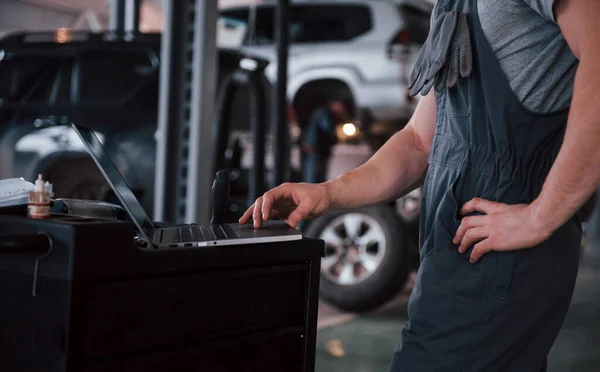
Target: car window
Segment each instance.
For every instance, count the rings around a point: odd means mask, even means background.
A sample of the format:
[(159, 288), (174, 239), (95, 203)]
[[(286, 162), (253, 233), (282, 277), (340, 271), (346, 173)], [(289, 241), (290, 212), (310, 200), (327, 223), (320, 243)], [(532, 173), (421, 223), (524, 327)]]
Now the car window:
[[(349, 41), (371, 30), (372, 26), (371, 12), (368, 6), (357, 4), (348, 4), (324, 5), (294, 5), (289, 26), (290, 37), (291, 43), (316, 43)], [(253, 45), (274, 45), (275, 33), (275, 9), (271, 6), (256, 6), (255, 22), (251, 22), (254, 9), (250, 8), (228, 10), (220, 13), (223, 26), (227, 25), (231, 28), (242, 25), (249, 28), (245, 35), (246, 43)]]
[(369, 31), (372, 27), (371, 13), (369, 7), (362, 5), (350, 5), (344, 5), (300, 6), (294, 7), (292, 22), (292, 41), (298, 43), (325, 42), (336, 42), (349, 41), (360, 36)]
[(25, 57), (13, 57), (9, 55), (0, 62), (0, 103), (4, 104), (19, 103), (30, 101), (46, 101), (57, 102), (69, 100), (68, 83), (66, 83), (64, 78), (69, 79), (70, 69), (69, 61), (61, 58)]
[(157, 80), (158, 72), (146, 52), (126, 51), (88, 51), (76, 54), (60, 56), (56, 55), (46, 56), (41, 52), (35, 55), (30, 54), (21, 56), (14, 52), (0, 62), (0, 104), (4, 107), (35, 107), (65, 104), (74, 105), (82, 104), (88, 106), (119, 105), (133, 98), (153, 79)]
[(229, 9), (220, 12), (217, 22), (217, 46), (222, 47), (237, 48), (242, 45), (246, 37), (248, 28), (249, 12), (248, 8), (238, 8), (234, 9)]
[(80, 83), (81, 101), (99, 104), (114, 104), (123, 103), (139, 92), (149, 82), (150, 78), (157, 76), (158, 72), (154, 70), (147, 54), (143, 52), (125, 51), (114, 52), (94, 51), (85, 54), (81, 60), (81, 78)]

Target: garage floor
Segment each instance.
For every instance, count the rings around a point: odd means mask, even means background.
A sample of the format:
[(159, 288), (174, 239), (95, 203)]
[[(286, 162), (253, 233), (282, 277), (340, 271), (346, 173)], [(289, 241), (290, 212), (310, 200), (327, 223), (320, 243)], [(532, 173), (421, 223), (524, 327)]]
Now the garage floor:
[[(350, 371), (355, 372), (386, 372), (394, 349), (399, 339), (401, 330), (406, 320), (406, 303), (411, 289), (407, 287), (393, 302), (374, 313), (357, 317), (350, 314), (337, 313), (325, 304), (321, 306), (320, 312), (316, 362), (316, 372), (324, 372)], [(562, 330), (549, 357), (549, 372), (596, 372), (600, 370), (600, 244), (595, 243), (586, 247), (579, 273), (576, 289), (569, 313)]]

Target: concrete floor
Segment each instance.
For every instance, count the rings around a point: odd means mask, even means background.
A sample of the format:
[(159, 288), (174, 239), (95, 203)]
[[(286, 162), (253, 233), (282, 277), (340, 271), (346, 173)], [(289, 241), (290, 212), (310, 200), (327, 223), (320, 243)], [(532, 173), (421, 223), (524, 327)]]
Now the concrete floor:
[[(337, 313), (325, 304), (321, 305), (317, 345), (316, 372), (386, 372), (394, 349), (398, 343), (401, 330), (406, 321), (406, 304), (410, 291), (410, 286), (389, 304), (382, 309), (367, 315), (358, 316), (351, 314)], [(600, 372), (600, 244), (595, 243), (586, 247), (579, 273), (575, 294), (567, 318), (560, 334), (549, 356), (549, 372)]]

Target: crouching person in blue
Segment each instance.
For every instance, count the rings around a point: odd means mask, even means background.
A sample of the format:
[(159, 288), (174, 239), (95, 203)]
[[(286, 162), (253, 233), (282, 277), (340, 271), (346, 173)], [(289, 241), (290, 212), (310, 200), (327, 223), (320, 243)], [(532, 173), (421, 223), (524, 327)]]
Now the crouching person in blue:
[(301, 142), (303, 182), (315, 183), (326, 181), (327, 167), (332, 148), (337, 142), (336, 126), (352, 120), (352, 109), (351, 104), (344, 100), (332, 100), (324, 106), (314, 109), (311, 115), (308, 123), (302, 132)]
[(392, 137), (366, 164), (333, 180), (318, 184), (283, 184), (262, 195), (241, 219), (242, 224), (253, 221), (257, 228), (273, 215), (283, 218), (292, 226), (336, 209), (349, 209), (393, 200), (424, 183), (420, 228), (420, 265), (408, 307), (409, 318), (391, 362), (392, 372), (497, 372), (545, 372), (547, 355), (562, 325), (569, 306), (577, 275), (581, 229), (578, 210), (600, 185), (600, 75), (596, 66), (600, 56), (599, 1), (557, 0), (438, 0), (432, 16), (432, 30), (416, 62), (409, 86), (413, 94), (424, 95), (407, 127)]

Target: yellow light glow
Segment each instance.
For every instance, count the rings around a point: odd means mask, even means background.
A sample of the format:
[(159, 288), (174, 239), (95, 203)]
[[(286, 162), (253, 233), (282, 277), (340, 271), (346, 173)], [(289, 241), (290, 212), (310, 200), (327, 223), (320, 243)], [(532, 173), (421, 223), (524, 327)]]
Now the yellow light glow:
[(56, 32), (56, 41), (59, 43), (65, 43), (70, 41), (71, 37), (71, 29), (67, 28), (59, 28)]
[(343, 133), (348, 136), (354, 136), (357, 132), (358, 131), (356, 126), (352, 123), (345, 123), (347, 124), (343, 124), (342, 129)]

